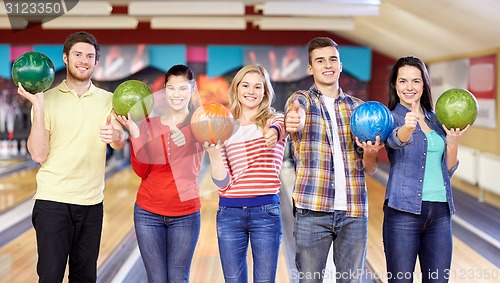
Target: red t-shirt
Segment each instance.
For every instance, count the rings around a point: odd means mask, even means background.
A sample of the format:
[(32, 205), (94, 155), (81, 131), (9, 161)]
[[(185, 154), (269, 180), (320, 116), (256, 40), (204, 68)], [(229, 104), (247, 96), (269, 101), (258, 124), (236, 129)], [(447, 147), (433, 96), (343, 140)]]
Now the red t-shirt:
[(172, 132), (168, 126), (162, 124), (159, 117), (153, 117), (142, 122), (139, 126), (141, 134), (137, 139), (131, 139), (131, 163), (134, 171), (142, 180), (137, 195), (136, 205), (150, 212), (166, 216), (179, 216), (193, 213), (200, 209), (200, 192), (197, 180), (204, 151), (202, 145), (194, 138), (189, 125), (181, 128), (187, 143), (179, 147), (175, 145), (171, 139)]

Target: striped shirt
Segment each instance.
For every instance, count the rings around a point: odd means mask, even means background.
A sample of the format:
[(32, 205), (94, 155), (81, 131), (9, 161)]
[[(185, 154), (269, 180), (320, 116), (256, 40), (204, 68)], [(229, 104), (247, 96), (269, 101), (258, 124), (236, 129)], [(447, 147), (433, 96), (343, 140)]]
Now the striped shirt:
[[(309, 90), (296, 92), (289, 98), (285, 107), (287, 112), (292, 106), (294, 100), (298, 100), (306, 113), (304, 128), (299, 132), (290, 134), (292, 142), (292, 149), (296, 166), (296, 176), (293, 195), (294, 200), (297, 207), (315, 211), (334, 212), (335, 188), (335, 180), (332, 129), (332, 120), (327, 110), (323, 96), (314, 85)], [(350, 129), (350, 118), (355, 107), (364, 102), (360, 99), (347, 95), (340, 89), (339, 97), (335, 99), (334, 106), (343, 161), (346, 179), (347, 207), (346, 216), (351, 217), (367, 217), (368, 211), (367, 194), (361, 154), (357, 153), (357, 145)]]
[(242, 126), (234, 133), (221, 150), (225, 167), (230, 177), (230, 180), (228, 185), (219, 189), (219, 196), (222, 198), (250, 198), (259, 196), (272, 195), (277, 194), (281, 186), (279, 175), (282, 164), (285, 146), (286, 134), (283, 117), (276, 118), (271, 124), (271, 127), (278, 130), (279, 135), (279, 139), (276, 145), (271, 148), (267, 148), (263, 134), (263, 129), (254, 124)]

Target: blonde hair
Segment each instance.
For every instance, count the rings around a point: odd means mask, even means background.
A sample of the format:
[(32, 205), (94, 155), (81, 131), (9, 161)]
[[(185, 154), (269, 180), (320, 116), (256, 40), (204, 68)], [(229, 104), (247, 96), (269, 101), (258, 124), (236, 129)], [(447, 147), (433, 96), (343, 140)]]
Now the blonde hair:
[(230, 110), (232, 114), (235, 119), (239, 119), (241, 112), (241, 104), (238, 99), (238, 92), (237, 90), (239, 85), (243, 79), (244, 76), (249, 73), (256, 73), (262, 76), (264, 83), (264, 97), (259, 107), (257, 115), (253, 118), (253, 122), (258, 126), (262, 128), (265, 126), (266, 122), (269, 118), (274, 118), (276, 114), (275, 108), (270, 107), (275, 98), (274, 90), (270, 81), (270, 77), (268, 73), (262, 66), (258, 65), (246, 65), (237, 72), (232, 81), (228, 93), (229, 102), (230, 106)]

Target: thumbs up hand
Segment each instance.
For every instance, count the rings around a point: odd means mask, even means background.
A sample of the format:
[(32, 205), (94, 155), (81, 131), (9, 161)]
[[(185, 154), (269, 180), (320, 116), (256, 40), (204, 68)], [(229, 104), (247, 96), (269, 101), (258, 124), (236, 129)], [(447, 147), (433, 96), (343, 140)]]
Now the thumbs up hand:
[(285, 120), (286, 130), (291, 133), (294, 133), (299, 131), (302, 129), (303, 125), (301, 122), (300, 104), (298, 100), (294, 100), (293, 103), (292, 108), (286, 113)]
[(411, 111), (406, 113), (404, 122), (405, 121), (404, 125), (399, 128), (397, 132), (397, 136), (401, 142), (408, 142), (410, 139), (413, 132), (416, 128), (420, 117), (419, 109), (420, 105), (415, 102), (412, 102), (411, 107)]
[(116, 131), (111, 123), (111, 118), (112, 120), (111, 114), (109, 114), (106, 119), (106, 123), (105, 124), (100, 126), (100, 129), (99, 134), (102, 141), (108, 144), (110, 144), (119, 140), (120, 140), (120, 134)]
[(185, 143), (186, 145), (186, 140), (184, 135), (180, 129), (175, 126), (173, 126), (171, 130), (171, 138), (174, 144), (179, 147), (184, 145)]
[(405, 122), (404, 127), (405, 127), (411, 132), (413, 132), (415, 129), (419, 120), (419, 107), (416, 102), (412, 102), (411, 107), (411, 111), (406, 114), (405, 118)]
[(263, 136), (265, 140), (266, 146), (269, 148), (273, 147), (276, 145), (278, 138), (278, 133), (276, 129), (274, 128), (270, 128), (271, 124), (271, 119), (266, 120), (266, 124), (263, 131)]

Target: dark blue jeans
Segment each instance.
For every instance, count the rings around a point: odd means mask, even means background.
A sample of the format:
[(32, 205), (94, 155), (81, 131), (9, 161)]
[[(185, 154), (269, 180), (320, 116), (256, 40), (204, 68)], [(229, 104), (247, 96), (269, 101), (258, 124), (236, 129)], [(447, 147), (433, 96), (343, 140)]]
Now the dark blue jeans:
[[(448, 204), (444, 202), (422, 202), (422, 211), (420, 215), (399, 211), (384, 205), (383, 240), (384, 244), (389, 282), (413, 282), (413, 277), (422, 278), (422, 282), (448, 282), (447, 277), (450, 270), (452, 254), (452, 225)], [(418, 255), (421, 268), (421, 273), (414, 273), (417, 255)]]
[(36, 233), (38, 256), (37, 271), (40, 283), (47, 282), (63, 282), (67, 262), (69, 266), (69, 282), (90, 282), (95, 283), (97, 276), (97, 260), (99, 252), (102, 228), (103, 214), (103, 203), (89, 206), (76, 205), (42, 200), (36, 200), (33, 210), (32, 221)]
[(200, 211), (184, 216), (164, 216), (152, 213), (143, 209), (136, 204), (134, 208), (134, 221), (136, 234), (139, 248), (145, 267), (149, 283), (174, 283), (189, 282), (190, 269), (195, 248), (199, 237), (200, 229)]
[(269, 204), (255, 207), (229, 207), (223, 206), (218, 208), (216, 220), (219, 250), (225, 281), (227, 283), (244, 283), (248, 282), (248, 272), (246, 259), (249, 241), (252, 249), (253, 265), (254, 270), (253, 274), (254, 282), (275, 282), (282, 228), (279, 204)]

